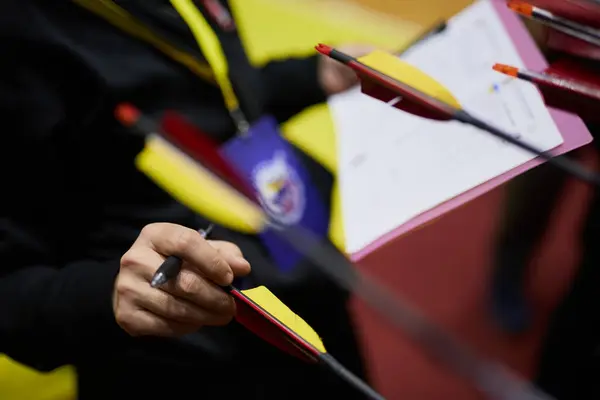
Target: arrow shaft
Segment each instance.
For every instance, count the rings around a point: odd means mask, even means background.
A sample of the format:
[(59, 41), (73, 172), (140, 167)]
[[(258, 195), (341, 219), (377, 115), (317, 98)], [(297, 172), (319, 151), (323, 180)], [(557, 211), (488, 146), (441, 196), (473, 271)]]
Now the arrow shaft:
[(495, 400), (551, 400), (551, 397), (541, 392), (528, 382), (510, 373), (500, 364), (476, 357), (471, 350), (457, 342), (454, 338), (432, 323), (385, 287), (359, 272), (345, 256), (306, 230), (298, 226), (282, 226), (270, 221), (268, 224), (284, 239), (298, 251), (302, 253), (339, 285), (350, 291), (359, 297), (408, 335), (411, 340), (421, 344), (430, 355), (447, 365), (452, 370), (472, 382), (479, 390)]
[(458, 121), (474, 126), (491, 134), (539, 157), (552, 165), (581, 180), (600, 187), (600, 176), (594, 172), (587, 169), (580, 164), (564, 156), (559, 158), (555, 157), (551, 152), (543, 151), (530, 144), (516, 138), (512, 135), (480, 119), (475, 117), (463, 110), (455, 114), (454, 118)]

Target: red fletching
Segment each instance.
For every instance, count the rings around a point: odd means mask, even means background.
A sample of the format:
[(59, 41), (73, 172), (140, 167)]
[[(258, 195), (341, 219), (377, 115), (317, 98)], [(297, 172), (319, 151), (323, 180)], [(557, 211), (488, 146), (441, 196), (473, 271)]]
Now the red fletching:
[(429, 108), (414, 102), (405, 99), (397, 93), (375, 82), (370, 78), (357, 73), (361, 81), (361, 91), (366, 95), (387, 103), (399, 97), (400, 97), (400, 100), (391, 106), (411, 114), (425, 118), (436, 120), (449, 120), (450, 118), (445, 114), (434, 112)]
[(362, 63), (356, 59), (338, 50), (324, 44), (320, 44), (315, 48), (318, 52), (352, 68), (359, 78), (361, 82), (361, 88), (363, 93), (377, 99), (387, 103), (399, 97), (399, 101), (392, 105), (393, 107), (421, 117), (436, 120), (452, 120), (457, 110), (452, 107), (433, 98), (417, 90)]
[(381, 73), (357, 61), (353, 61), (346, 64), (354, 70), (361, 81), (361, 90), (365, 94), (385, 102), (389, 102), (395, 98), (400, 97), (400, 101), (393, 105), (396, 108), (424, 118), (436, 120), (449, 120), (453, 119), (456, 110), (449, 106), (411, 87)]
[(300, 337), (268, 313), (237, 289), (234, 289), (229, 292), (235, 299), (237, 308), (236, 319), (239, 323), (268, 343), (293, 356), (307, 362), (314, 363), (318, 362), (319, 350), (308, 344)]
[(224, 180), (249, 199), (256, 203), (256, 195), (254, 190), (238, 172), (221, 154), (218, 146), (213, 140), (200, 130), (173, 111), (168, 111), (163, 117), (161, 125), (164, 135), (176, 146)]
[[(235, 189), (254, 201), (254, 193), (237, 173), (221, 155), (216, 144), (202, 132), (172, 112), (168, 112), (162, 120), (162, 134), (168, 140), (209, 169), (213, 173), (217, 174)], [(263, 309), (242, 292), (232, 287), (229, 292), (234, 297), (237, 307), (236, 320), (242, 325), (262, 339), (281, 350), (304, 361), (314, 363), (318, 362), (319, 351)], [(135, 107), (128, 105), (118, 106), (114, 113), (122, 123), (128, 126), (137, 125), (144, 117)], [(158, 126), (153, 126), (154, 122), (148, 118), (148, 126), (152, 126), (152, 130), (158, 132)], [(152, 134), (148, 130), (146, 134)]]

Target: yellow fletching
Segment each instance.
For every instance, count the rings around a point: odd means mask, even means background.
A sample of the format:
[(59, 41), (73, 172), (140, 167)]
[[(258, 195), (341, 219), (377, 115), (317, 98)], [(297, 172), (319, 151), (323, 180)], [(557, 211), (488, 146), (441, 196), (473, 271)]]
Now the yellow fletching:
[(292, 311), (271, 292), (265, 286), (261, 286), (254, 288), (240, 291), (276, 319), (322, 353), (326, 353), (325, 347), (317, 332), (301, 318)]
[[(176, 199), (197, 213), (210, 216), (212, 220), (218, 223), (246, 233), (253, 233), (261, 230), (264, 224), (264, 220), (262, 210), (230, 188), (211, 173), (198, 166), (196, 162), (161, 138), (157, 136), (150, 136), (146, 141), (146, 146), (136, 159), (136, 167)], [(245, 218), (238, 218), (241, 214)]]
[(376, 50), (369, 54), (357, 59), (361, 63), (382, 73), (434, 98), (456, 108), (461, 108), (460, 104), (450, 91), (435, 79), (413, 66), (401, 60), (396, 56), (382, 51)]

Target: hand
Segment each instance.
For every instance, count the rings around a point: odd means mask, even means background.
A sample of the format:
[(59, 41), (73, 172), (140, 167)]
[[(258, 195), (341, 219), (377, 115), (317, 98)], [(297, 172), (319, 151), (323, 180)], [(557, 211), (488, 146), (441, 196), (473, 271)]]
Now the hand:
[[(204, 240), (198, 232), (178, 225), (164, 223), (150, 224), (144, 228), (136, 241), (121, 260), (120, 271), (116, 279), (113, 296), (113, 309), (117, 323), (132, 336), (148, 335), (157, 336), (178, 336), (193, 332), (204, 326), (216, 326), (228, 324), (235, 314), (235, 304), (233, 298), (218, 286), (230, 285), (235, 277), (247, 275), (250, 271), (250, 264), (244, 259), (240, 250), (236, 245), (226, 242)], [(179, 276), (160, 288), (151, 288), (150, 282), (154, 274), (164, 260), (168, 255), (176, 255), (184, 260)]]
[[(333, 95), (345, 91), (358, 83), (358, 78), (352, 69), (341, 63), (327, 56), (321, 56), (319, 61), (318, 74), (320, 84), (327, 95)], [(375, 48), (371, 46), (363, 45), (350, 45), (337, 48), (340, 51), (354, 57), (360, 57), (372, 52)]]

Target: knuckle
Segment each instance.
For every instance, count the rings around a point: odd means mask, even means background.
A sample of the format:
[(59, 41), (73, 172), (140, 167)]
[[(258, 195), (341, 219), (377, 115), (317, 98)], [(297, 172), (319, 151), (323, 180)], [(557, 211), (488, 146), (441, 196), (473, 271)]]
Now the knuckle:
[(116, 292), (120, 299), (121, 298), (125, 298), (125, 299), (133, 297), (136, 291), (135, 287), (131, 284), (125, 280), (121, 279), (119, 279), (116, 284), (115, 287)]
[(198, 292), (200, 287), (199, 277), (193, 274), (186, 273), (182, 273), (179, 277), (178, 285), (181, 292), (187, 296), (192, 296)]
[(178, 237), (175, 242), (173, 247), (175, 252), (179, 254), (188, 252), (194, 248), (198, 243), (198, 239), (201, 237), (198, 233), (190, 229), (184, 229)]
[(130, 268), (135, 266), (138, 262), (138, 258), (139, 258), (136, 251), (133, 248), (129, 250), (121, 257), (120, 264), (121, 268)]
[(127, 333), (132, 336), (138, 336), (140, 333), (132, 313), (121, 309), (115, 310), (115, 319), (118, 325)]
[(147, 238), (151, 238), (159, 234), (162, 225), (159, 223), (153, 223), (147, 225), (143, 227), (139, 235)]
[(224, 272), (226, 265), (223, 258), (219, 252), (216, 252), (212, 257), (209, 263), (209, 267), (211, 271), (215, 273), (219, 273)]

